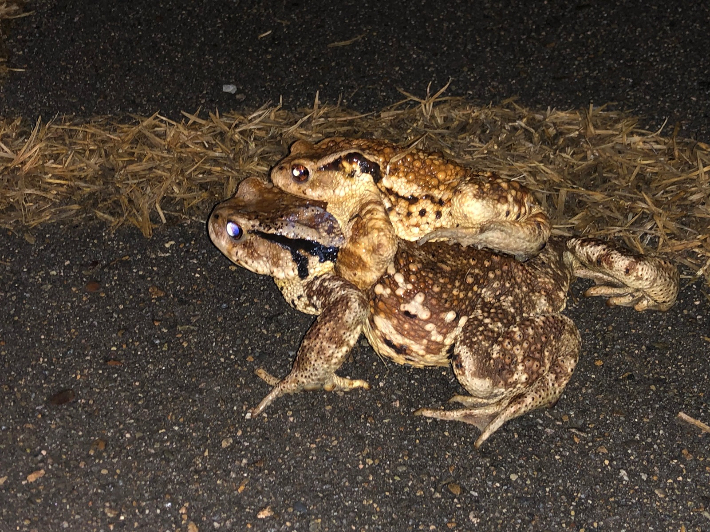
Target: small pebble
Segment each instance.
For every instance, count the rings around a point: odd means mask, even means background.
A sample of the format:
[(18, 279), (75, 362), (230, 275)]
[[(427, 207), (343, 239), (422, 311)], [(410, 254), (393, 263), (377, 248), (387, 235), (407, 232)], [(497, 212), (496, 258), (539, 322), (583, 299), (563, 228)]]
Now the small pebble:
[(55, 406), (59, 406), (70, 402), (75, 399), (76, 395), (73, 389), (65, 389), (56, 393), (48, 398), (48, 403)]
[(257, 513), (257, 518), (262, 519), (266, 518), (271, 517), (275, 514), (274, 513), (270, 506), (266, 506), (268, 507), (264, 508)]
[(87, 291), (92, 293), (96, 292), (100, 290), (101, 286), (100, 282), (95, 280), (90, 280), (92, 281), (87, 282), (85, 287)]
[(43, 470), (38, 470), (31, 473), (27, 476), (27, 481), (31, 483), (34, 482), (45, 475), (45, 470), (41, 469)]
[(458, 496), (461, 494), (461, 487), (459, 484), (452, 482), (447, 485), (447, 486), (449, 490), (453, 495)]
[(156, 286), (150, 286), (148, 290), (152, 298), (157, 298), (165, 296), (165, 292), (160, 289)]

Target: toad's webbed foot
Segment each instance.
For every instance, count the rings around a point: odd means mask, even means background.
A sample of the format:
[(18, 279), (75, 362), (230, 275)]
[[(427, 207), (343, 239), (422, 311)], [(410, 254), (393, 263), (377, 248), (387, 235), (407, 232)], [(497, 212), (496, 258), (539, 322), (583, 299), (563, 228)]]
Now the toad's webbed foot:
[(270, 393), (254, 408), (247, 413), (248, 418), (255, 417), (261, 413), (274, 401), (279, 397), (283, 395), (297, 393), (304, 390), (324, 389), (326, 391), (348, 391), (356, 388), (369, 389), (370, 385), (365, 380), (343, 378), (334, 374), (329, 377), (325, 382), (309, 382), (307, 378), (296, 373), (292, 372), (282, 380), (278, 379), (261, 368), (254, 371), (262, 379), (273, 387)]
[(599, 240), (584, 238), (572, 238), (567, 241), (567, 251), (565, 258), (576, 276), (594, 280), (596, 284), (585, 292), (585, 296), (595, 296), (608, 297), (607, 303), (611, 306), (632, 306), (639, 312), (647, 309), (666, 311), (675, 303), (679, 288), (679, 276), (677, 268), (669, 262), (661, 258), (637, 255)]
[[(557, 375), (549, 374), (544, 376), (536, 381), (525, 391), (511, 398), (504, 398), (498, 401), (482, 406), (468, 407), (452, 410), (442, 410), (430, 408), (423, 408), (418, 410), (413, 414), (443, 420), (465, 422), (478, 428), (481, 432), (473, 447), (478, 448), (496, 431), (508, 421), (538, 408), (554, 405), (561, 394), (567, 381), (571, 375), (571, 370), (565, 377), (562, 386)], [(455, 400), (464, 404), (468, 402), (466, 396), (459, 396)], [(472, 403), (478, 402), (477, 398), (470, 398)]]

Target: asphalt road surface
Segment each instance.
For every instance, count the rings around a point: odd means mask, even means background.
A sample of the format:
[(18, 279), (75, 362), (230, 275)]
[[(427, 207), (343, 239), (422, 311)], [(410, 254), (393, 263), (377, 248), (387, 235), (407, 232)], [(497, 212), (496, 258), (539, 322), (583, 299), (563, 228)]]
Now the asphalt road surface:
[[(46, 226), (34, 231), (35, 243), (6, 230), (0, 238), (0, 530), (198, 530), (273, 531), (418, 530), (710, 530), (710, 435), (677, 418), (679, 412), (710, 423), (708, 286), (684, 278), (678, 304), (667, 313), (639, 313), (580, 298), (584, 285), (575, 288), (567, 313), (580, 326), (584, 350), (574, 376), (555, 408), (526, 415), (506, 424), (478, 451), (473, 448), (475, 428), (413, 417), (415, 408), (440, 405), (460, 389), (448, 369), (416, 370), (382, 362), (363, 341), (341, 373), (370, 381), (373, 389), (345, 394), (312, 392), (281, 398), (261, 418), (246, 420), (244, 413), (267, 393), (268, 387), (252, 373), (257, 366), (284, 375), (312, 318), (289, 309), (270, 280), (232, 267), (209, 242), (203, 223), (163, 226), (150, 241), (129, 227), (110, 234), (102, 224)], [(452, 79), (449, 92), (486, 105), (517, 94), (524, 106), (573, 108), (609, 102), (643, 116), (648, 127), (679, 123), (683, 135), (710, 141), (710, 5), (706, 2), (522, 2), (509, 2), (275, 2), (31, 2), (34, 15), (16, 20), (9, 29), (8, 66), (20, 68), (1, 83), (0, 116), (49, 117), (66, 113), (81, 116), (160, 112), (178, 119), (180, 110), (252, 108), (282, 98), (287, 108), (308, 104), (319, 90), (321, 100), (374, 111), (401, 98), (398, 88), (422, 95), (430, 81), (436, 89)], [(223, 93), (222, 84), (236, 84), (237, 94)]]

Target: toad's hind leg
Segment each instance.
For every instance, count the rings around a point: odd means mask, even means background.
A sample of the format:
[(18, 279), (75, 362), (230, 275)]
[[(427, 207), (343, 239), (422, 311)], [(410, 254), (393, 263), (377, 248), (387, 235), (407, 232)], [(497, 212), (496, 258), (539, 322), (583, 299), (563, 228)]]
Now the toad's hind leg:
[(452, 363), (455, 374), (470, 396), (454, 396), (451, 400), (463, 404), (464, 408), (454, 410), (420, 409), (416, 414), (439, 419), (461, 421), (474, 425), (482, 431), (475, 443), (476, 449), (507, 421), (538, 408), (554, 405), (571, 377), (579, 355), (581, 341), (577, 328), (567, 316), (551, 314), (527, 318), (507, 329), (493, 342), (464, 340), (456, 346)]
[(249, 413), (248, 417), (256, 416), (281, 395), (296, 393), (305, 390), (324, 389), (328, 391), (362, 388), (369, 389), (367, 381), (346, 379), (335, 374), (358, 339), (368, 310), (368, 303), (365, 295), (351, 284), (335, 276), (324, 276), (315, 280), (307, 289), (310, 298), (321, 302), (320, 314), (306, 334), (297, 354), (292, 370), (285, 378), (279, 380), (262, 369), (257, 369), (257, 375), (270, 385), (274, 386), (270, 393)]
[(519, 260), (526, 260), (538, 254), (544, 246), (550, 235), (551, 227), (549, 218), (535, 199), (531, 191), (516, 182), (497, 177), (481, 181), (471, 180), (461, 184), (452, 197), (451, 204), (450, 221), (443, 227), (433, 231), (419, 240), (420, 245), (429, 240), (450, 240), (464, 245), (485, 248), (515, 256)]
[(660, 258), (641, 256), (599, 240), (587, 238), (570, 238), (566, 243), (565, 260), (572, 270), (575, 276), (594, 280), (597, 285), (585, 291), (585, 296), (597, 296), (608, 297), (608, 305), (633, 306), (637, 312), (648, 309), (666, 311), (674, 304), (679, 290), (679, 276), (677, 268), (669, 262)]

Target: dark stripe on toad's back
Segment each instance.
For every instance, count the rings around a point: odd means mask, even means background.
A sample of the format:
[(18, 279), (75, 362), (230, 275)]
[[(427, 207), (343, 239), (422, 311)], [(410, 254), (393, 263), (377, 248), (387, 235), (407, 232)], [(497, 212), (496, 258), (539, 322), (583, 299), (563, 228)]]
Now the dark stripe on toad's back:
[[(367, 159), (364, 155), (356, 152), (353, 152), (338, 158), (324, 165), (319, 168), (320, 171), (343, 171), (343, 160), (351, 165), (357, 165), (361, 172), (370, 175), (375, 183), (382, 181), (382, 176), (380, 166), (376, 163)], [(354, 177), (354, 174), (351, 170), (350, 177)]]

